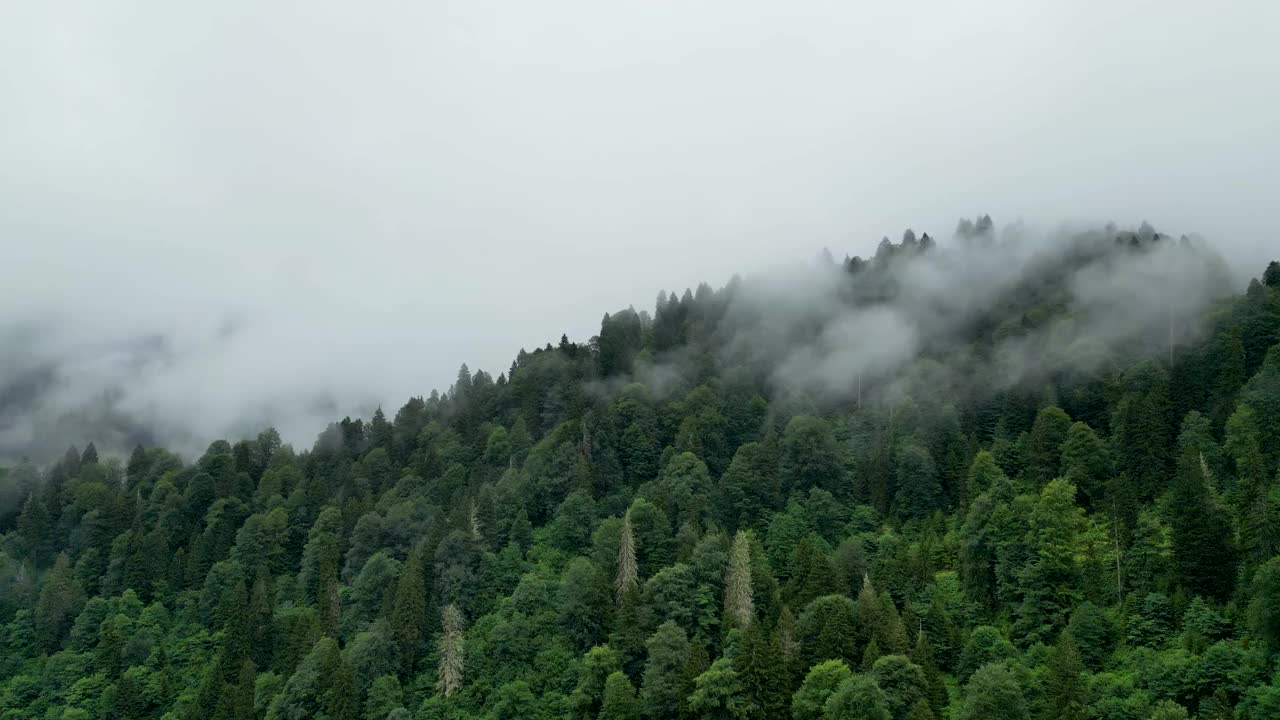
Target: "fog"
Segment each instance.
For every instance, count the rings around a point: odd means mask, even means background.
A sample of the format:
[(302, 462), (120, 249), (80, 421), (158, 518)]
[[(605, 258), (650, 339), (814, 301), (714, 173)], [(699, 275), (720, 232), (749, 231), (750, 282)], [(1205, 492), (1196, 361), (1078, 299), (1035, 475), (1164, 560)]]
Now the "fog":
[[(987, 211), (1000, 222), (1154, 224), (1161, 232), (1203, 234), (1241, 277), (1256, 273), (1280, 242), (1271, 213), (1280, 184), (1280, 55), (1271, 36), (1280, 19), (1275, 3), (1242, 2), (1219, 8), (1195, 2), (950, 3), (589, 2), (251, 3), (61, 2), (5, 4), (0, 18), (0, 457), (52, 455), (71, 442), (110, 445), (146, 438), (195, 451), (212, 439), (275, 425), (292, 441), (308, 445), (327, 421), (447, 387), (461, 362), (498, 374), (520, 348), (595, 334), (602, 313), (631, 305), (649, 309), (657, 292), (760, 273), (829, 248), (837, 256), (872, 253), (879, 239), (908, 227), (946, 239), (959, 217)], [(893, 327), (895, 317), (880, 312), (832, 329), (839, 352), (864, 352), (838, 339)], [(878, 349), (865, 362), (887, 363), (922, 340), (914, 334)], [(845, 367), (820, 351), (805, 367)]]

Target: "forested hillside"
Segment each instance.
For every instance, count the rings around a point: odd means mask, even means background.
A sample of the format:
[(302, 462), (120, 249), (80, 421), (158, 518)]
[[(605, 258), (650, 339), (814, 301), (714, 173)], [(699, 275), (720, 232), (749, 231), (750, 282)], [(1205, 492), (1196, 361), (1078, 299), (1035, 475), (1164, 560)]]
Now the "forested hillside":
[(308, 450), (293, 449), (269, 428), (255, 438), (215, 442), (195, 460), (152, 446), (117, 459), (88, 445), (46, 468), (16, 463), (0, 479), (0, 718), (281, 720), (532, 719), (1058, 720), (1280, 719), (1280, 263), (1238, 288), (1203, 242), (1108, 227), (1032, 243), (983, 219), (963, 223), (945, 246), (911, 232), (868, 258), (820, 259), (814, 268), (660, 296), (652, 313), (629, 309), (604, 316), (598, 337), (525, 351), (498, 377), (463, 366), (449, 391), (410, 399), (393, 414), (333, 423)]

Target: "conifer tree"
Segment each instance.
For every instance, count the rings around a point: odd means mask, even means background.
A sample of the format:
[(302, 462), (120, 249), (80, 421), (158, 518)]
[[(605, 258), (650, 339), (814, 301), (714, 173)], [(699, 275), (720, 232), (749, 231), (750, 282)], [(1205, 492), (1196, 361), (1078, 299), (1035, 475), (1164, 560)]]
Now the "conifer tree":
[(1192, 448), (1187, 448), (1180, 459), (1170, 506), (1172, 523), (1173, 554), (1181, 584), (1189, 593), (1222, 598), (1231, 591), (1235, 569), (1235, 554), (1231, 542), (1231, 533), (1223, 513), (1213, 500), (1207, 487), (1200, 458)]
[(1068, 438), (1072, 419), (1059, 407), (1048, 406), (1039, 410), (1028, 437), (1026, 447), (1028, 467), (1027, 473), (1037, 489), (1060, 475), (1063, 453), (1063, 446)]
[(391, 615), (391, 633), (399, 651), (400, 666), (403, 672), (410, 673), (414, 666), (424, 627), (427, 601), (425, 583), (425, 570), (423, 566), (422, 548), (415, 548), (404, 565), (398, 580), (393, 601)]
[(39, 646), (51, 653), (59, 647), (65, 634), (69, 629), (83, 602), (83, 593), (74, 575), (69, 558), (64, 553), (58, 555), (52, 568), (44, 579), (38, 601), (35, 607), (34, 622)]
[(303, 566), (300, 580), (308, 601), (316, 606), (320, 614), (322, 629), (327, 634), (336, 638), (340, 609), (340, 600), (338, 576), (340, 560), (339, 547), (339, 534), (341, 530), (341, 514), (336, 508), (328, 507), (323, 510), (310, 531), (303, 555)]
[(766, 720), (784, 715), (788, 699), (788, 688), (777, 636), (766, 631), (761, 623), (752, 623), (742, 633), (733, 650), (732, 663), (745, 700), (744, 717), (760, 720)]
[(751, 624), (755, 613), (751, 580), (750, 543), (747, 532), (740, 530), (735, 536), (730, 552), (728, 569), (726, 574), (724, 595), (726, 627), (730, 625), (745, 629)]
[(688, 716), (702, 720), (745, 720), (748, 716), (749, 703), (743, 695), (740, 677), (730, 661), (725, 658), (719, 658), (706, 670), (693, 679), (692, 691), (686, 702)]
[(1084, 528), (1083, 512), (1074, 503), (1076, 488), (1059, 478), (1045, 485), (1030, 518), (1031, 528), (1028, 537), (1035, 554), (1023, 575), (1025, 599), (1019, 609), (1018, 630), (1031, 641), (1048, 639), (1065, 627), (1072, 607), (1080, 598), (1080, 569), (1076, 559), (1077, 537)]
[(654, 720), (664, 720), (681, 716), (685, 698), (689, 693), (690, 680), (687, 675), (690, 646), (685, 632), (673, 622), (668, 621), (660, 625), (647, 643), (648, 657), (643, 676), (643, 681), (640, 693), (643, 715)]
[(444, 697), (448, 698), (460, 689), (463, 681), (464, 661), (463, 643), (464, 639), (462, 616), (456, 605), (451, 604), (444, 607), (441, 612), (441, 635), (438, 642), (438, 650), (439, 658), (436, 687)]
[(622, 605), (624, 599), (638, 587), (638, 569), (636, 557), (635, 540), (629, 512), (624, 515), (620, 534), (617, 564), (617, 572), (614, 584), (615, 598), (618, 605)]
[(634, 687), (626, 675), (619, 671), (615, 671), (606, 678), (598, 720), (639, 720), (641, 716), (641, 706)]
[(1046, 715), (1045, 720), (1085, 720), (1088, 694), (1081, 676), (1085, 669), (1075, 642), (1070, 633), (1065, 631), (1060, 634), (1057, 642), (1050, 652), (1044, 684)]

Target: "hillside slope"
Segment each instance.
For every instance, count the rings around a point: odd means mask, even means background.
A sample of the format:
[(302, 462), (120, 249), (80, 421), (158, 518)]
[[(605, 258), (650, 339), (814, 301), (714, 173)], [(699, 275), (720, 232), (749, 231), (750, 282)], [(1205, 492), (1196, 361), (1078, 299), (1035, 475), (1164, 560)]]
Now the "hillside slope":
[(523, 351), (498, 378), (463, 367), (449, 391), (411, 399), (393, 415), (334, 422), (309, 450), (294, 451), (269, 428), (254, 439), (215, 442), (190, 464), (163, 448), (137, 448), (125, 463), (73, 448), (52, 467), (17, 466), (0, 475), (0, 718), (234, 718), (364, 720), (424, 718), (876, 718), (898, 720), (1015, 718), (1280, 718), (1280, 265), (1274, 262), (1242, 292), (1202, 242), (1110, 227), (1037, 239), (965, 220), (947, 247), (910, 232), (867, 259), (822, 257), (812, 266), (659, 296), (654, 311), (605, 314), (598, 337)]

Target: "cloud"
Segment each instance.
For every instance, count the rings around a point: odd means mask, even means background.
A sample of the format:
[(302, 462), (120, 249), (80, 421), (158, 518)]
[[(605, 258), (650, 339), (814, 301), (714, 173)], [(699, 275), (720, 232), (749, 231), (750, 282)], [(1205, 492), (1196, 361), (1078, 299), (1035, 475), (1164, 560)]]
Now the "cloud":
[[(1280, 183), (1280, 101), (1268, 89), (1280, 68), (1268, 32), (1280, 18), (1275, 3), (1244, 3), (1227, 12), (1192, 2), (1165, 3), (1157, 14), (1140, 2), (963, 5), (917, 2), (888, 5), (818, 2), (786, 7), (760, 0), (672, 3), (560, 0), (528, 6), (488, 2), (270, 4), (233, 0), (201, 8), (151, 0), (120, 6), (73, 0), (6, 6), (0, 26), (0, 360), (0, 455), (90, 440), (102, 423), (65, 420), (90, 406), (129, 442), (140, 434), (192, 448), (272, 422), (293, 442), (308, 443), (329, 419), (447, 386), (462, 362), (497, 375), (519, 348), (595, 334), (603, 311), (641, 303), (658, 289), (720, 283), (735, 272), (751, 276), (822, 248), (867, 255), (886, 227), (949, 228), (955, 217), (981, 209), (1008, 219), (1150, 219), (1156, 226), (1196, 229), (1251, 269), (1276, 239), (1267, 210)], [(840, 368), (815, 348), (814, 367)]]

